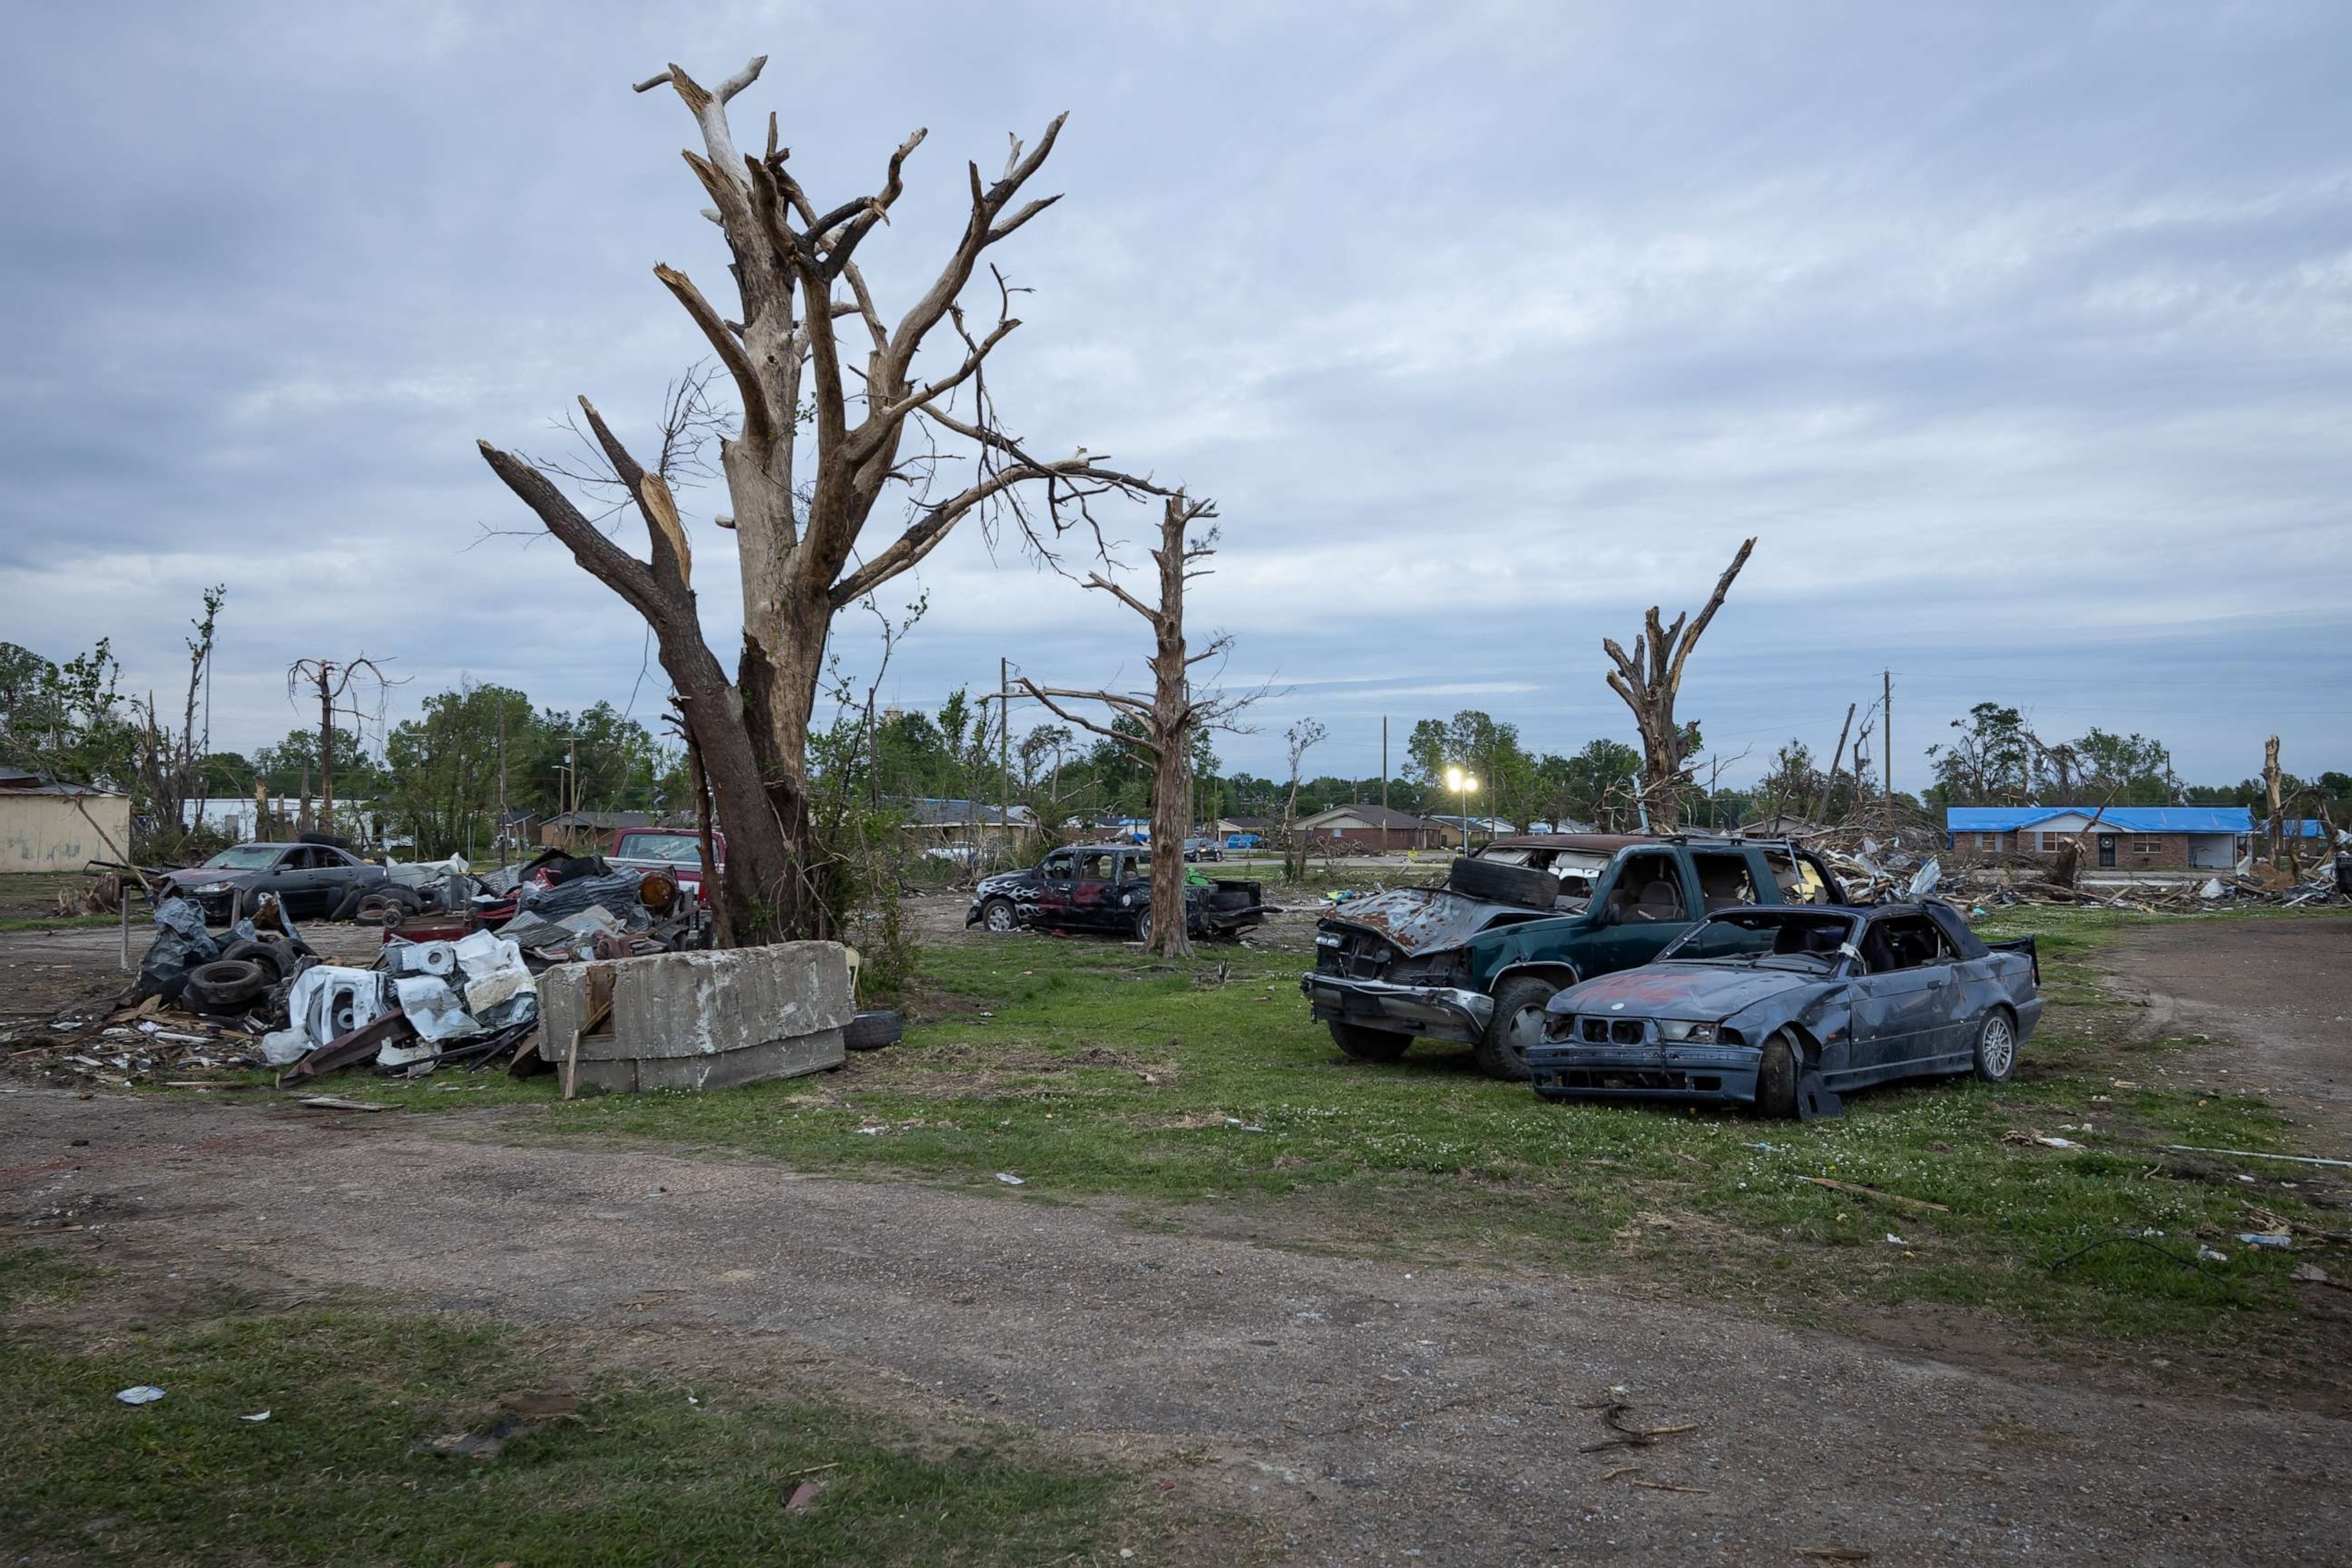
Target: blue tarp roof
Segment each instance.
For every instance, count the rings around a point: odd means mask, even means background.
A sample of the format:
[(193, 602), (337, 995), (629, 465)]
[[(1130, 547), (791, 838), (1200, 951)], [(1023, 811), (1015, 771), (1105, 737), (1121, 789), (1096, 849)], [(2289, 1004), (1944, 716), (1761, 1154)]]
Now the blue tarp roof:
[(2253, 830), (2250, 812), (2243, 806), (2152, 807), (2107, 807), (2103, 810), (2090, 805), (2027, 805), (2018, 806), (1947, 808), (1947, 829), (1951, 832), (2000, 832), (2023, 829), (2064, 815), (2097, 816), (2100, 825), (2112, 825), (2117, 832), (2246, 835)]

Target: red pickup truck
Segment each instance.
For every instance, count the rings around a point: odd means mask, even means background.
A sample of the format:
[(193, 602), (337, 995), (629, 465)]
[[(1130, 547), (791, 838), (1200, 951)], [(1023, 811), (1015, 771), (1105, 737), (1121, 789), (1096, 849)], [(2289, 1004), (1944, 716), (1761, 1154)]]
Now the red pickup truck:
[[(639, 828), (617, 830), (604, 858), (616, 868), (625, 867), (647, 873), (660, 871), (671, 877), (683, 893), (693, 898), (699, 906), (709, 907), (702, 890), (702, 865), (698, 834), (693, 829)], [(723, 872), (725, 861), (724, 834), (714, 831), (712, 837), (713, 857), (717, 868)]]

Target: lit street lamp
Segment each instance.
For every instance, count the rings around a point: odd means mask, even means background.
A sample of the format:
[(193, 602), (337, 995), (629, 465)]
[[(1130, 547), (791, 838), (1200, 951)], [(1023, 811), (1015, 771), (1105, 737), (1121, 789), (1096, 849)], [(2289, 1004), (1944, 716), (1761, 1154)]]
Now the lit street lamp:
[(1444, 776), (1447, 786), (1457, 793), (1461, 807), (1461, 819), (1464, 843), (1462, 847), (1466, 856), (1470, 848), (1470, 831), (1466, 803), (1471, 794), (1478, 788), (1479, 783), (1475, 776), (1456, 766), (1449, 766)]

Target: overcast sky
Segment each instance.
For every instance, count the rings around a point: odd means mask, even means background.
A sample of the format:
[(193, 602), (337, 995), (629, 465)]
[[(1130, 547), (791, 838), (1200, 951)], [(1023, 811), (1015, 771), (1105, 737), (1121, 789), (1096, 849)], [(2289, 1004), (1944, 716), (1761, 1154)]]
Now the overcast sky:
[[(250, 749), (300, 721), (282, 686), (289, 659), (368, 652), (404, 676), (392, 714), (462, 679), (514, 683), (548, 707), (661, 702), (633, 615), (551, 543), (479, 536), (530, 521), (478, 459), (476, 438), (541, 451), (574, 394), (640, 433), (701, 341), (649, 272), (666, 260), (724, 292), (723, 256), (678, 153), (692, 127), (674, 95), (627, 90), (673, 58), (711, 83), (765, 52), (766, 76), (734, 106), (741, 142), (770, 109), (820, 205), (875, 188), (891, 146), (927, 125), (906, 198), (860, 257), (888, 309), (927, 280), (961, 219), (964, 159), (1000, 168), (1006, 137), (1072, 115), (1040, 186), (1066, 199), (995, 254), (1030, 294), (990, 376), (1011, 426), (1049, 452), (1083, 445), (1219, 500), (1227, 542), (1193, 618), (1238, 638), (1227, 680), (1289, 688), (1219, 750), (1230, 764), (1278, 771), (1283, 724), (1308, 713), (1331, 726), (1317, 771), (1377, 772), (1381, 724), (1482, 706), (1550, 751), (1633, 730), (1602, 679), (1601, 636), (1629, 637), (1647, 604), (1695, 607), (1745, 535), (1756, 555), (1692, 664), (1683, 706), (1746, 777), (1792, 734), (1828, 752), (1845, 710), (1894, 671), (1895, 784), (1924, 784), (1923, 749), (1975, 700), (2015, 702), (2049, 735), (2100, 725), (2160, 736), (2192, 780), (2245, 777), (2274, 729), (2295, 772), (2352, 767), (2352, 13), (2340, 5), (922, 5), (17, 6), (1, 103), (0, 636), (60, 658), (110, 635), (134, 684), (169, 688), (204, 584), (228, 584), (214, 708), (216, 742)], [(912, 707), (995, 679), (1000, 654), (1049, 682), (1140, 681), (1140, 623), (971, 533), (925, 564), (931, 612), (892, 664), (887, 696)], [(722, 495), (687, 496), (710, 639), (731, 668), (738, 635)], [(851, 670), (873, 668), (868, 626), (846, 618), (840, 647)]]

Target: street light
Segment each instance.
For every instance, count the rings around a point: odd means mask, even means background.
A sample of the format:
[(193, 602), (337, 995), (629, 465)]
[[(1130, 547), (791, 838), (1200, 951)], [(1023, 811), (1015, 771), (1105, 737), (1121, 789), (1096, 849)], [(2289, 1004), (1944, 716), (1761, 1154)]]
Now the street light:
[(1462, 829), (1464, 837), (1463, 849), (1466, 855), (1470, 847), (1470, 832), (1467, 813), (1467, 801), (1471, 793), (1478, 789), (1479, 782), (1475, 776), (1456, 766), (1451, 766), (1446, 770), (1445, 781), (1449, 788), (1456, 792), (1460, 799)]

